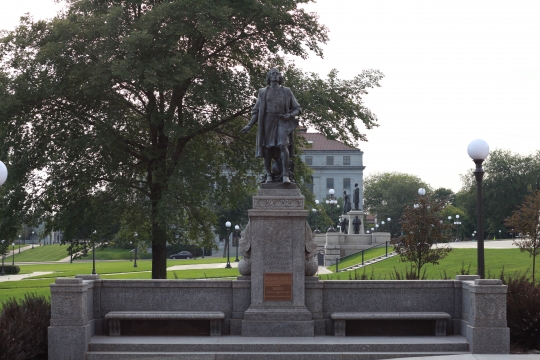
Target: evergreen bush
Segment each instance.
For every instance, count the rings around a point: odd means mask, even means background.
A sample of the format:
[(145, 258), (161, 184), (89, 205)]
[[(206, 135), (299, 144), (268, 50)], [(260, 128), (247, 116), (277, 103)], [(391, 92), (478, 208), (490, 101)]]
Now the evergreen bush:
[(535, 285), (528, 279), (527, 274), (522, 274), (518, 273), (506, 276), (503, 269), (500, 278), (508, 286), (507, 299), (507, 323), (510, 330), (511, 343), (523, 348), (540, 350), (540, 285)]
[(2, 310), (0, 314), (0, 360), (8, 360), (47, 359), (48, 347), (47, 329), (50, 323), (51, 313), (51, 308), (49, 300), (44, 297), (29, 293), (19, 302), (13, 298), (6, 300), (2, 305)]
[(20, 272), (20, 267), (16, 265), (4, 265), (4, 272), (6, 275), (17, 274)]

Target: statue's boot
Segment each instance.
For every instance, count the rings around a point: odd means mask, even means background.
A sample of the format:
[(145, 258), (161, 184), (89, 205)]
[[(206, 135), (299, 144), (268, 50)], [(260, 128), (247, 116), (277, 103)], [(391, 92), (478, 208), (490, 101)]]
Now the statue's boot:
[(267, 174), (266, 181), (266, 183), (270, 183), (273, 182), (273, 179), (271, 174)]
[(291, 182), (288, 176), (284, 175), (283, 176), (283, 183), (291, 183)]

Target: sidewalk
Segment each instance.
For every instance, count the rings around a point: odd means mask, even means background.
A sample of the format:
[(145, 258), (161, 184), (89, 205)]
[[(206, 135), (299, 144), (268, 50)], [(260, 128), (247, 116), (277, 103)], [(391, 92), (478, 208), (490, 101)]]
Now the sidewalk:
[(509, 354), (467, 354), (465, 355), (431, 356), (427, 357), (423, 357), (401, 358), (407, 360), (540, 360), (540, 354), (515, 354), (517, 355)]
[(32, 272), (34, 273), (24, 274), (7, 274), (3, 276), (0, 276), (0, 282), (14, 281), (18, 281), (29, 277), (45, 275), (53, 273), (54, 272)]

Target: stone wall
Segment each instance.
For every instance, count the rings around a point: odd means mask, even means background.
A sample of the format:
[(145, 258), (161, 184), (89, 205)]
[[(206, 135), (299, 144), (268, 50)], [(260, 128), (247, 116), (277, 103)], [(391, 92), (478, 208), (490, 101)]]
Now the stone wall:
[[(51, 286), (52, 317), (49, 332), (49, 358), (83, 358), (92, 335), (108, 334), (108, 326), (105, 316), (109, 311), (221, 311), (226, 315), (221, 329), (223, 335), (242, 335), (242, 319), (251, 302), (251, 278), (246, 276), (233, 280), (102, 280), (95, 276), (85, 276), (77, 279), (58, 278)], [(319, 281), (317, 277), (305, 277), (305, 306), (312, 315), (315, 335), (333, 335), (333, 324), (330, 317), (333, 312), (411, 312), (424, 311), (449, 313), (453, 320), (449, 327), (449, 334), (466, 336), (472, 353), (509, 353), (509, 330), (506, 325), (506, 287), (497, 280), (481, 280), (474, 276), (459, 276), (455, 280), (411, 281)]]

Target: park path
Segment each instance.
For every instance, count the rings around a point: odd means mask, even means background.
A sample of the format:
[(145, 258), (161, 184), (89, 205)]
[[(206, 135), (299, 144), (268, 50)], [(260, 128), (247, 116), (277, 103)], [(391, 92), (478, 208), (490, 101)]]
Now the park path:
[(39, 276), (44, 275), (51, 274), (54, 272), (32, 272), (34, 273), (24, 274), (17, 274), (15, 275), (11, 274), (7, 274), (3, 276), (0, 276), (0, 282), (13, 281), (18, 281), (27, 278), (35, 276)]

